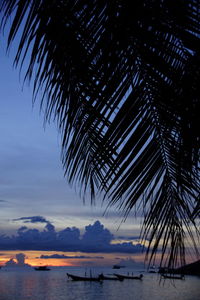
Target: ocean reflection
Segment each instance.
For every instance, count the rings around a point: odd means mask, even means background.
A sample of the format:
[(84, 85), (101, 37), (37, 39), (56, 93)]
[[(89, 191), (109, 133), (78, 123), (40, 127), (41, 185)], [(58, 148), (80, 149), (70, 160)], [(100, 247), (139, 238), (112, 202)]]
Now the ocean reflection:
[[(111, 300), (128, 300), (133, 299), (138, 300), (161, 300), (167, 300), (171, 299), (176, 300), (200, 300), (200, 278), (189, 276), (184, 280), (173, 282), (171, 280), (159, 281), (159, 276), (156, 274), (144, 274), (144, 278), (142, 281), (138, 280), (111, 281), (97, 282), (75, 282), (68, 280), (66, 275), (67, 269), (61, 268), (63, 269), (55, 269), (48, 272), (24, 271), (6, 271), (0, 270), (0, 300), (73, 300), (77, 299), (86, 300), (102, 300), (106, 299)], [(77, 274), (83, 272), (83, 269), (75, 269), (69, 271)], [(112, 270), (107, 270), (108, 274)]]

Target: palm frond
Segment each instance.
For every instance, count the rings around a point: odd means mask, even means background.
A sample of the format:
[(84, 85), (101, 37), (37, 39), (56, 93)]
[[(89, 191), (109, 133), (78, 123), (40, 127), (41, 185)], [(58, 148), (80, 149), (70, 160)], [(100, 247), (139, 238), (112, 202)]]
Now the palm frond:
[(41, 102), (45, 110), (45, 117), (48, 121), (54, 115), (62, 135), (62, 161), (70, 182), (79, 181), (86, 191), (90, 187), (92, 200), (100, 190), (111, 204), (119, 203), (119, 209), (123, 209), (126, 217), (133, 208), (142, 205), (145, 215), (142, 236), (144, 240), (149, 240), (149, 249), (153, 257), (162, 241), (162, 263), (167, 264), (171, 267), (184, 262), (185, 256), (185, 238), (188, 233), (196, 247), (192, 226), (197, 230), (196, 221), (199, 217), (199, 133), (200, 57), (199, 52), (200, 38), (199, 1), (192, 0), (166, 1), (159, 0), (151, 1), (134, 1), (134, 8), (130, 7), (129, 1), (83, 0), (71, 1), (37, 0), (31, 1), (17, 0), (3, 0), (1, 6), (2, 16), (2, 27), (6, 24), (9, 18), (14, 15), (8, 39), (8, 46), (10, 46), (18, 31), (22, 32), (15, 60), (16, 65), (23, 64), (28, 55), (29, 63), (25, 77), (29, 80), (34, 77), (34, 98), (41, 88), (44, 93)]

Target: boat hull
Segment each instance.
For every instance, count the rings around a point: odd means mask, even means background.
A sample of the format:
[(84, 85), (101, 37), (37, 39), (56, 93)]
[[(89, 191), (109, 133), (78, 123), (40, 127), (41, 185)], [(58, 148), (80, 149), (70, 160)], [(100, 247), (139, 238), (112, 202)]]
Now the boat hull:
[(34, 269), (37, 271), (50, 271), (51, 269), (47, 267), (35, 267)]
[(122, 275), (120, 274), (114, 274), (115, 276), (122, 280), (125, 279), (131, 279), (138, 280), (142, 280), (143, 275), (137, 276)]
[(108, 280), (123, 281), (124, 279), (123, 278), (113, 277), (106, 276), (102, 274), (99, 275), (100, 280)]
[(67, 276), (73, 280), (74, 281), (100, 281), (100, 278), (98, 277), (86, 277), (78, 276), (67, 273)]

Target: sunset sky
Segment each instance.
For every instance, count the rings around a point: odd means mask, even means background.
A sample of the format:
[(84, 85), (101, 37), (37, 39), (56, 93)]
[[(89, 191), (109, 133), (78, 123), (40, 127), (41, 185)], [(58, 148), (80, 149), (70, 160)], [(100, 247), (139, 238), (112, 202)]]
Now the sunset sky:
[[(40, 102), (39, 95), (36, 103), (32, 106), (32, 88), (27, 82), (23, 83), (24, 74), (22, 69), (21, 76), (18, 69), (13, 68), (14, 55), (16, 48), (15, 42), (8, 56), (6, 53), (6, 47), (5, 38), (1, 37), (0, 44), (0, 103), (1, 107), (0, 112), (0, 214), (0, 266), (11, 258), (15, 259), (16, 253), (24, 253), (28, 264), (35, 265), (45, 264), (52, 265), (111, 265), (125, 259), (128, 262), (142, 262), (145, 254), (141, 254), (142, 247), (139, 241), (140, 228), (142, 217), (134, 217), (133, 211), (123, 223), (123, 215), (115, 206), (106, 210), (107, 206), (106, 200), (103, 204), (101, 197), (91, 207), (90, 199), (86, 197), (84, 205), (79, 193), (79, 186), (70, 187), (65, 177), (60, 158), (60, 137), (55, 123), (51, 123), (44, 126), (44, 118), (43, 111), (40, 111)], [(196, 259), (190, 256), (189, 261)]]
[[(32, 107), (32, 89), (26, 82), (23, 86), (23, 73), (19, 77), (19, 69), (15, 70), (12, 65), (14, 56), (12, 50), (8, 56), (5, 52), (5, 40), (1, 39), (0, 48), (0, 91), (1, 95), (0, 124), (0, 172), (0, 265), (10, 258), (14, 258), (16, 253), (23, 252), (27, 257), (29, 263), (36, 265), (41, 263), (57, 265), (81, 265), (92, 261), (98, 264), (111, 264), (127, 257), (141, 261), (141, 249), (140, 245), (135, 246), (138, 242), (140, 223), (140, 217), (136, 220), (131, 216), (122, 224), (122, 214), (113, 207), (104, 215), (107, 203), (102, 204), (102, 199), (98, 199), (95, 206), (90, 206), (90, 199), (86, 199), (85, 206), (79, 194), (79, 188), (70, 187), (63, 175), (63, 171), (60, 159), (60, 141), (59, 134), (54, 123), (43, 126), (43, 114), (39, 109), (39, 97), (37, 103)], [(41, 255), (54, 255), (52, 254), (65, 255), (58, 258), (41, 258)], [(98, 256), (95, 244), (98, 240), (101, 245), (98, 251), (102, 254)], [(68, 258), (72, 255), (74, 259)], [(95, 258), (99, 256), (104, 258)]]

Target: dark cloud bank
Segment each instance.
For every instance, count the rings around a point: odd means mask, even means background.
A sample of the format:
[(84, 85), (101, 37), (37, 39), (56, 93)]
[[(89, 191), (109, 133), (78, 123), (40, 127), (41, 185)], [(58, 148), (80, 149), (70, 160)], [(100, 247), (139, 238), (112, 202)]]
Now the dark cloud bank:
[(39, 257), (37, 258), (46, 259), (104, 259), (104, 257), (102, 256), (87, 256), (83, 255), (79, 256), (75, 255), (77, 256), (70, 256), (57, 254), (53, 254), (51, 255), (42, 255)]
[(39, 216), (32, 216), (30, 217), (23, 217), (15, 219), (12, 220), (15, 221), (23, 221), (25, 223), (48, 223), (46, 224), (51, 223), (44, 218), (45, 217)]
[(60, 231), (56, 231), (54, 226), (48, 221), (44, 218), (39, 216), (33, 217), (24, 217), (19, 219), (15, 219), (15, 221), (21, 220), (27, 223), (35, 223), (39, 222), (46, 223), (45, 227), (43, 231), (39, 231), (38, 229), (29, 229), (25, 226), (20, 227), (17, 232), (17, 234), (10, 237), (3, 235), (0, 236), (0, 250), (36, 250), (59, 251), (65, 251), (72, 252), (76, 251), (92, 253), (96, 253), (100, 252), (105, 253), (138, 253), (142, 251), (142, 247), (141, 244), (134, 245), (130, 242), (119, 243), (115, 244), (111, 244), (111, 242), (114, 238), (113, 234), (107, 229), (98, 221), (97, 221), (92, 225), (85, 226), (85, 233), (81, 236), (79, 228), (73, 227), (68, 227)]

